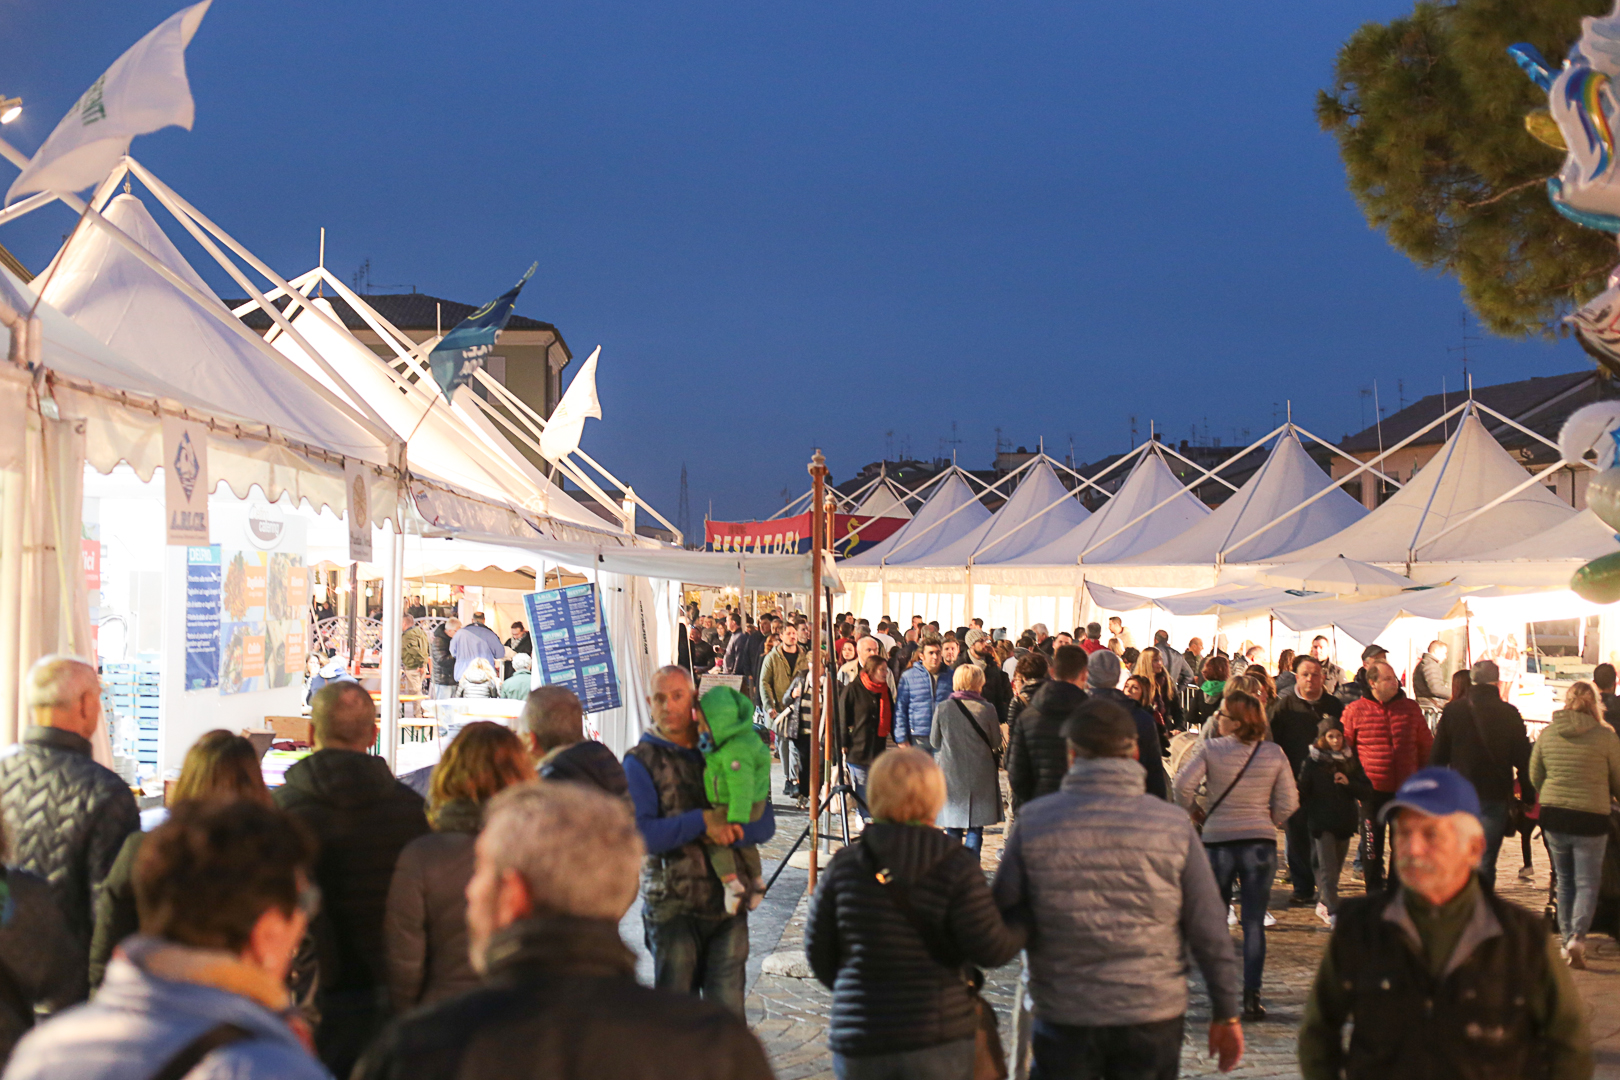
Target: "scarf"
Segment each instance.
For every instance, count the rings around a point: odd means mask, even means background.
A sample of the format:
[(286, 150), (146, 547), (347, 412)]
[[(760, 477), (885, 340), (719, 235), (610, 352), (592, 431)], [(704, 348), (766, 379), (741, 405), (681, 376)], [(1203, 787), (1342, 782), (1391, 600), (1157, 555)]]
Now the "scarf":
[(953, 691), (949, 698), (952, 700), (961, 700), (986, 702), (981, 693), (970, 691)]
[(892, 732), (893, 716), (893, 702), (886, 679), (875, 678), (862, 669), (858, 673), (863, 686), (878, 699), (879, 704), (878, 735), (880, 739), (887, 739)]
[(1206, 699), (1212, 699), (1224, 693), (1225, 681), (1207, 680), (1202, 683), (1200, 688)]
[(1348, 750), (1336, 751), (1327, 750), (1312, 743), (1309, 749), (1309, 756), (1312, 761), (1330, 763), (1339, 771), (1345, 771), (1351, 758), (1351, 754)]

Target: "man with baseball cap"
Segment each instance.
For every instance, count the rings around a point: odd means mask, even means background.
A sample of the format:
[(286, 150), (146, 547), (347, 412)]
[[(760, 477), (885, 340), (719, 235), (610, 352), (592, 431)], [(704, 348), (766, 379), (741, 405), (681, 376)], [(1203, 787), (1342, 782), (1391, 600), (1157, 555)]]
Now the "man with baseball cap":
[[(1482, 888), (1476, 870), (1486, 842), (1474, 786), (1453, 770), (1430, 766), (1410, 775), (1380, 813), (1393, 821), (1400, 887), (1344, 901), (1307, 1003), (1298, 1043), (1298, 1061), (1305, 1080), (1458, 1076), (1585, 1078), (1593, 1074), (1594, 1062), (1583, 1005), (1542, 919)], [(1343, 1046), (1343, 1025), (1354, 1021), (1348, 1047)]]
[(981, 628), (975, 627), (967, 630), (964, 639), (966, 650), (966, 660), (981, 668), (985, 673), (985, 684), (981, 694), (996, 710), (1000, 724), (1008, 724), (1008, 712), (1013, 696), (1010, 678), (1005, 674), (995, 659), (992, 637)]

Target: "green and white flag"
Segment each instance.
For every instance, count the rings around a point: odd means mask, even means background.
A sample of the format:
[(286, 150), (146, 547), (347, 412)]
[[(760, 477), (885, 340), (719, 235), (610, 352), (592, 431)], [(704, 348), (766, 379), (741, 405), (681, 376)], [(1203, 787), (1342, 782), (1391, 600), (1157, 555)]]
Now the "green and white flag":
[(76, 192), (100, 182), (126, 152), (132, 137), (175, 125), (191, 130), (195, 108), (185, 69), (184, 52), (212, 1), (204, 0), (171, 16), (124, 53), (78, 100), (14, 181), (5, 197), (8, 204), (18, 197), (40, 191)]

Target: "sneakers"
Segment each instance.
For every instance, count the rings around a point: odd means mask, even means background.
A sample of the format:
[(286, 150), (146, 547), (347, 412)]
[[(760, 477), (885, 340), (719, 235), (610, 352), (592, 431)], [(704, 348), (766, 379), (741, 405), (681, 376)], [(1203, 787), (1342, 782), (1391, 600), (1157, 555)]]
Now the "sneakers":
[(1518, 880), (1528, 882), (1534, 881), (1535, 877), (1535, 872), (1533, 866), (1526, 865), (1519, 870), (1517, 874)]
[(1275, 925), (1277, 921), (1275, 917), (1268, 911), (1264, 914), (1263, 923), (1264, 927), (1270, 927)]
[(724, 895), (723, 902), (725, 912), (728, 916), (737, 914), (747, 896), (748, 889), (738, 876), (734, 875), (728, 877), (723, 880)]
[[(1238, 906), (1234, 904), (1229, 906), (1228, 918), (1227, 922), (1229, 927), (1238, 925), (1240, 919)], [(1276, 925), (1276, 918), (1268, 911), (1264, 914), (1263, 924), (1266, 928)]]
[(1585, 970), (1587, 967), (1585, 955), (1586, 951), (1584, 938), (1572, 938), (1562, 950), (1570, 968), (1577, 970)]
[(1334, 927), (1336, 920), (1334, 916), (1329, 913), (1325, 903), (1318, 903), (1315, 908), (1315, 915), (1330, 929)]

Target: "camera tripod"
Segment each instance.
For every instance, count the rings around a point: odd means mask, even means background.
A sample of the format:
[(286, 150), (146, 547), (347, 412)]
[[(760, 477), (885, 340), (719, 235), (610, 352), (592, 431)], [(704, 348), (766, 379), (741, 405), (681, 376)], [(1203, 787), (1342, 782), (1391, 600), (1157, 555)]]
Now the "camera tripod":
[[(828, 811), (835, 797), (841, 801), (839, 817), (844, 846), (848, 846), (851, 842), (849, 826), (850, 799), (854, 800), (858, 812), (869, 817), (869, 809), (852, 783), (844, 753), (840, 753), (834, 766), (834, 782), (819, 806), (815, 807), (803, 830), (770, 876), (764, 890), (767, 894), (793, 855), (809, 836), (812, 825), (822, 814)], [(803, 778), (808, 782), (808, 775)]]

